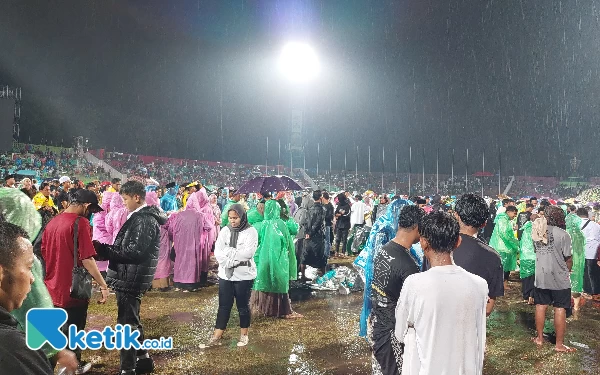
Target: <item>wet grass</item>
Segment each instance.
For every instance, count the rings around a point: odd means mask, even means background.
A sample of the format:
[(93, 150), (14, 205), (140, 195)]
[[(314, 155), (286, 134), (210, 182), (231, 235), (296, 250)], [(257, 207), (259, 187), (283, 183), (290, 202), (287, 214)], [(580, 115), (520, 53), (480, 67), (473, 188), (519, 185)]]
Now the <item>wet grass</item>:
[[(304, 315), (305, 319), (293, 320), (274, 319), (257, 316), (253, 317), (249, 346), (237, 349), (239, 319), (234, 307), (222, 346), (205, 350), (198, 349), (198, 344), (206, 342), (212, 333), (217, 311), (217, 287), (213, 286), (196, 293), (166, 292), (150, 292), (143, 298), (141, 315), (147, 339), (173, 335), (175, 350), (151, 353), (157, 365), (155, 373), (163, 375), (188, 374), (305, 374), (370, 374), (370, 350), (365, 341), (357, 336), (362, 297), (360, 293), (345, 296), (330, 292), (295, 291), (292, 295), (294, 309)], [(534, 333), (533, 322), (534, 307), (523, 304), (520, 300), (520, 283), (511, 281), (511, 289), (506, 296), (498, 301), (496, 310), (488, 320), (488, 336), (484, 374), (494, 375), (513, 374), (599, 374), (600, 305), (587, 303), (579, 314), (569, 319), (566, 340), (586, 344), (590, 349), (579, 348), (575, 354), (557, 354), (549, 342), (538, 349), (530, 340)], [(95, 362), (92, 374), (118, 374), (118, 352), (101, 350), (84, 352), (84, 359)], [(97, 328), (116, 324), (116, 301), (112, 295), (107, 305), (90, 305), (87, 329)], [(351, 260), (342, 260), (335, 263), (348, 265)]]

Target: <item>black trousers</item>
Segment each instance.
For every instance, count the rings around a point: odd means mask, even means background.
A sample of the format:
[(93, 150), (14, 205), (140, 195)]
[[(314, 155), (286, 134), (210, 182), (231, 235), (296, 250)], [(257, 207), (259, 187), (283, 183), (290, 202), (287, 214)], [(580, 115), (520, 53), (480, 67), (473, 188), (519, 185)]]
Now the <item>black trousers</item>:
[[(373, 338), (373, 353), (375, 358), (379, 364), (383, 375), (399, 375), (401, 370), (402, 362), (401, 354), (399, 352), (403, 351), (403, 347), (401, 345), (393, 335), (393, 333), (383, 335), (377, 338)], [(397, 348), (393, 348), (395, 344)]]
[[(139, 330), (140, 334), (138, 341), (143, 344), (144, 338), (144, 333), (140, 318), (140, 313), (141, 297), (137, 295), (116, 291), (118, 312), (117, 323), (123, 325), (127, 324), (130, 325), (132, 330)], [(135, 369), (137, 357), (146, 354), (148, 351), (141, 349), (137, 351), (134, 347), (129, 349), (122, 349), (120, 352), (120, 366), (121, 370), (129, 371)]]
[(233, 307), (234, 297), (239, 315), (240, 328), (249, 328), (251, 319), (250, 307), (249, 304), (253, 282), (255, 280), (232, 281), (219, 278), (219, 305), (215, 327), (216, 329), (225, 330), (229, 320), (232, 307)]
[(346, 252), (347, 242), (348, 238), (349, 230), (348, 228), (343, 229), (339, 228), (336, 227), (335, 244), (335, 251), (337, 252), (341, 241), (342, 245), (342, 251), (341, 251), (344, 255)]
[(585, 261), (584, 278), (583, 291), (588, 294), (593, 295), (600, 294), (600, 266), (598, 266), (596, 259), (586, 259)]
[(531, 276), (524, 278), (521, 279), (522, 287), (522, 292), (523, 300), (527, 300), (531, 297), (533, 297), (534, 286), (535, 280), (535, 275), (531, 275)]
[[(67, 308), (63, 308), (67, 313), (67, 321), (61, 328), (61, 330), (65, 336), (69, 337), (68, 331), (70, 325), (75, 325), (79, 331), (84, 330), (86, 325), (88, 306), (90, 305), (86, 304), (83, 306), (71, 307)], [(74, 351), (79, 362), (81, 359), (81, 349), (77, 348)]]

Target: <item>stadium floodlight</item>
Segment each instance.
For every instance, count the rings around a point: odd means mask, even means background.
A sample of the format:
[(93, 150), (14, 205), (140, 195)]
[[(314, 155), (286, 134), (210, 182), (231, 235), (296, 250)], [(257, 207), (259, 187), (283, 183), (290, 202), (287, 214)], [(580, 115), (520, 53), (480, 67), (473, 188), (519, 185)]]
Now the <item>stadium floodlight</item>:
[(290, 42), (283, 47), (279, 62), (280, 69), (286, 78), (295, 83), (302, 83), (310, 81), (316, 77), (319, 71), (319, 62), (316, 53), (308, 44), (296, 42)]

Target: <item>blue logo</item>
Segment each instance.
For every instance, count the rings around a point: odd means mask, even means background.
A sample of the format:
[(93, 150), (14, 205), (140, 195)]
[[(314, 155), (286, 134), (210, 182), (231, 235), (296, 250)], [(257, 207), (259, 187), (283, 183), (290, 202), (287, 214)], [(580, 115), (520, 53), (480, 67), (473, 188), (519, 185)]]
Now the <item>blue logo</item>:
[(64, 309), (56, 308), (35, 308), (28, 311), (26, 318), (26, 342), (28, 347), (33, 350), (37, 350), (47, 343), (58, 351), (67, 348), (74, 350), (78, 348), (96, 350), (103, 348), (110, 350), (131, 349), (131, 348), (140, 349), (169, 350), (173, 348), (173, 341), (172, 337), (156, 339), (147, 339), (142, 342), (138, 341), (140, 334), (139, 330), (133, 330), (131, 326), (118, 324), (113, 328), (107, 325), (102, 331), (96, 330), (83, 331), (78, 329), (76, 325), (69, 325), (68, 330), (68, 337), (60, 330), (67, 320), (67, 313)]
[(67, 338), (60, 329), (67, 322), (67, 313), (64, 309), (54, 308), (34, 308), (29, 310), (26, 316), (26, 339), (27, 345), (30, 349), (37, 350), (41, 348), (46, 342), (56, 349), (61, 350), (67, 346), (68, 342)]

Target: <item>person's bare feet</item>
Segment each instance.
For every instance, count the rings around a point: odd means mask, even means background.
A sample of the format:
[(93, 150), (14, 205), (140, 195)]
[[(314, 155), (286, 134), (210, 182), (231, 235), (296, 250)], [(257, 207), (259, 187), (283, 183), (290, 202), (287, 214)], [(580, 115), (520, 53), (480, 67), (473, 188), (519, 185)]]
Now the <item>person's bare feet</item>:
[(562, 346), (556, 346), (555, 349), (556, 352), (568, 353), (572, 353), (576, 351), (576, 349), (574, 348), (569, 347), (565, 345), (560, 345)]
[(542, 346), (544, 341), (543, 338), (535, 337), (531, 339), (537, 346)]
[(293, 312), (290, 314), (285, 316), (284, 318), (287, 319), (299, 319), (304, 317), (304, 316), (295, 312)]

